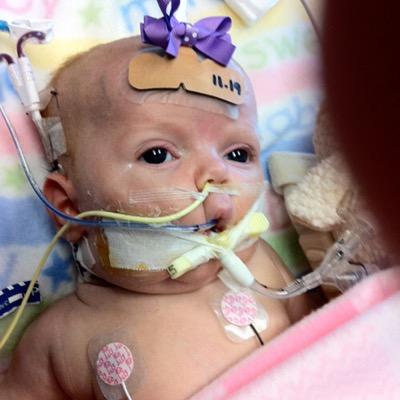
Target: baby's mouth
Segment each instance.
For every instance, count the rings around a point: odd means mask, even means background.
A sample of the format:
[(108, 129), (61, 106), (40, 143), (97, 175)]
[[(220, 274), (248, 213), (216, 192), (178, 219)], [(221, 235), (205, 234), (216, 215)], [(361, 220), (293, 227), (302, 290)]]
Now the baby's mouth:
[(216, 219), (212, 220), (213, 224), (214, 225), (202, 232), (204, 235), (209, 236), (213, 233), (220, 233), (226, 230), (227, 228), (227, 223), (221, 217), (220, 219)]
[(221, 220), (219, 220), (216, 225), (212, 228), (212, 232), (217, 233), (219, 233), (225, 230), (226, 230), (227, 226), (226, 223)]
[(213, 233), (217, 233), (217, 230), (216, 225), (213, 226), (201, 232), (202, 234), (206, 236), (210, 236)]

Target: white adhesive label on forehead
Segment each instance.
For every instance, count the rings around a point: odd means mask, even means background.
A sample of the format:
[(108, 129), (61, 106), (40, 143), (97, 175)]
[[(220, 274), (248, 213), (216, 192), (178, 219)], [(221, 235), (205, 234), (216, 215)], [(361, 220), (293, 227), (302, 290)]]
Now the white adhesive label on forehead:
[(130, 376), (134, 367), (134, 362), (133, 357), (128, 347), (121, 343), (117, 342), (106, 344), (100, 351), (96, 363), (97, 374), (102, 381), (108, 385), (113, 386), (123, 384)]

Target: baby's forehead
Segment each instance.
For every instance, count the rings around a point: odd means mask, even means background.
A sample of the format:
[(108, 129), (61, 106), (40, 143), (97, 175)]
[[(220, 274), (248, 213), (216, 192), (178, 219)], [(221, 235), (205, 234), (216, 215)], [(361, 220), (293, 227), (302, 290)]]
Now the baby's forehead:
[(62, 113), (70, 128), (81, 129), (87, 126), (112, 124), (114, 119), (126, 115), (138, 106), (149, 104), (173, 104), (183, 107), (195, 108), (208, 113), (220, 114), (234, 120), (247, 119), (254, 125), (256, 124), (256, 110), (254, 97), (250, 82), (247, 76), (243, 73), (248, 89), (248, 94), (243, 105), (232, 105), (226, 101), (195, 93), (189, 93), (182, 88), (175, 90), (136, 90), (129, 84), (128, 75), (129, 63), (136, 55), (141, 53), (143, 46), (134, 38), (117, 41), (98, 47), (82, 56), (65, 70), (59, 81), (60, 103), (63, 109)]

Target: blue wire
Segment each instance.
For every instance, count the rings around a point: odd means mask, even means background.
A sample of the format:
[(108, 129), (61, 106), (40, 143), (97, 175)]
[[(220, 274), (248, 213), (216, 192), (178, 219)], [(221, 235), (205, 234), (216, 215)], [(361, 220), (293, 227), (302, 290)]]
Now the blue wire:
[(0, 20), (0, 31), (6, 32), (10, 32), (10, 30), (7, 22), (3, 20)]

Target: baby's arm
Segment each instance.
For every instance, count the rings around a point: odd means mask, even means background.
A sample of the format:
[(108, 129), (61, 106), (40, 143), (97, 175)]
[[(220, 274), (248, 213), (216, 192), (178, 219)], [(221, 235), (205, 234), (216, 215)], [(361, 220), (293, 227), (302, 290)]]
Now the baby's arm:
[(54, 332), (52, 322), (49, 318), (45, 317), (35, 321), (21, 340), (14, 353), (10, 367), (5, 374), (0, 379), (0, 400), (60, 400), (69, 399), (63, 392), (58, 383), (52, 368), (52, 342)]
[[(96, 329), (91, 310), (83, 305), (75, 295), (71, 295), (53, 305), (31, 324), (15, 350), (11, 364), (5, 375), (0, 378), (0, 400), (57, 400), (72, 399), (77, 400), (94, 398), (92, 390), (90, 371), (87, 359), (87, 340), (88, 330)], [(85, 313), (85, 308), (89, 310)]]

